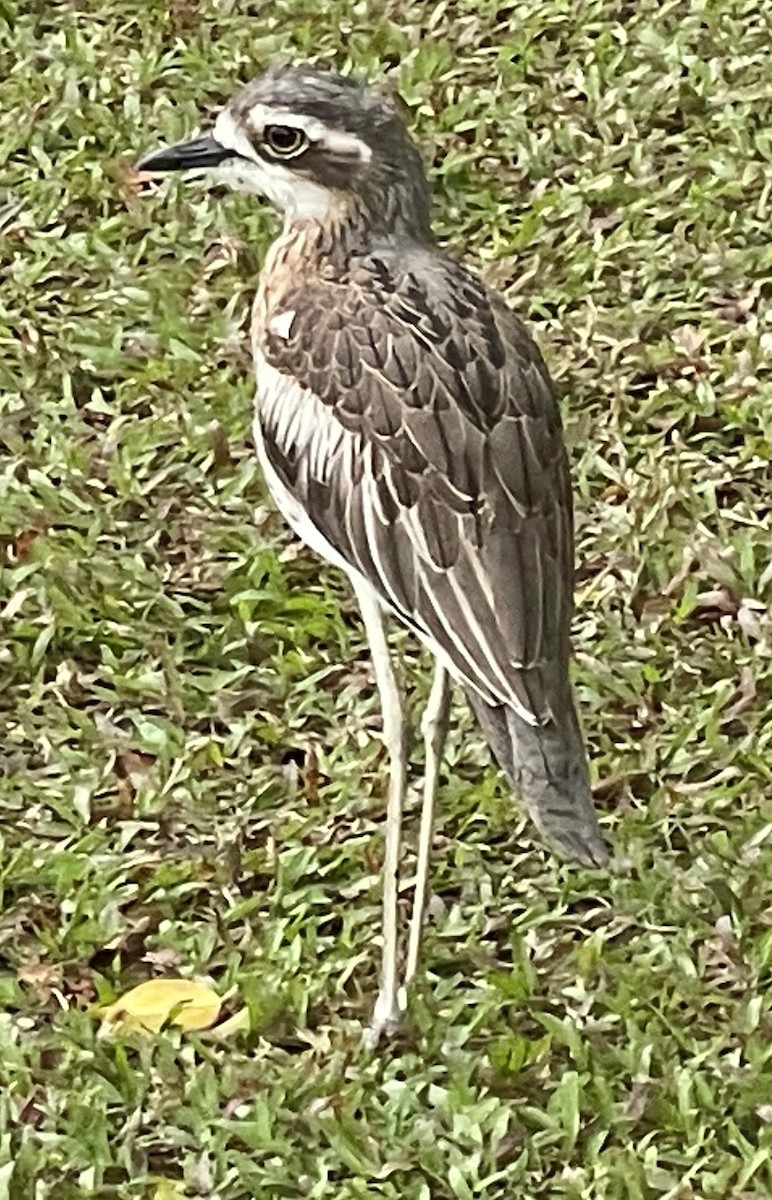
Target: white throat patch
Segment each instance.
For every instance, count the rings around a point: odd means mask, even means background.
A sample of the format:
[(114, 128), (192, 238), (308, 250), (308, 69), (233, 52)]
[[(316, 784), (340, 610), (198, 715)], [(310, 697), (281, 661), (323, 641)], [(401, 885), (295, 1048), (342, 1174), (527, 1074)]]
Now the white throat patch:
[(265, 161), (257, 154), (244, 131), (234, 120), (227, 108), (217, 118), (213, 133), (215, 140), (238, 156), (225, 162), (215, 169), (216, 176), (237, 189), (263, 195), (285, 214), (288, 221), (322, 219), (336, 206), (337, 197), (332, 191), (304, 178), (290, 168), (278, 162)]

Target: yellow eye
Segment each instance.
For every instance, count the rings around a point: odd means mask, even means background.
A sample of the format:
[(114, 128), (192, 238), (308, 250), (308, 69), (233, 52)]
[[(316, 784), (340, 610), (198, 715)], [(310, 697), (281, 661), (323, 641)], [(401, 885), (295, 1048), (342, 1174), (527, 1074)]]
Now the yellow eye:
[(303, 130), (290, 126), (273, 125), (264, 127), (263, 140), (265, 147), (273, 156), (286, 158), (293, 157), (305, 150), (308, 144), (308, 140)]

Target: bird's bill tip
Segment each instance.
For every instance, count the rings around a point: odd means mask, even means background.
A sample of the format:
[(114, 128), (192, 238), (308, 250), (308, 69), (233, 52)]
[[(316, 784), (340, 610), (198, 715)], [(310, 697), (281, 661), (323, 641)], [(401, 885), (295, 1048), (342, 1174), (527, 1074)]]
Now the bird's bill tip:
[(162, 173), (216, 167), (233, 156), (233, 152), (227, 149), (211, 135), (204, 135), (191, 140), (182, 141), (166, 147), (162, 147), (143, 156), (136, 164), (136, 169), (140, 171)]

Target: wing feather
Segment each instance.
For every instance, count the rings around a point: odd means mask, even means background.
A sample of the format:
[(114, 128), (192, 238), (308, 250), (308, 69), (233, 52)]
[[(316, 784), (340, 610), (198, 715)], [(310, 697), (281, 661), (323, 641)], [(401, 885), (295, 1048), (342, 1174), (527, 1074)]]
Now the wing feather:
[(272, 376), (268, 403), (257, 380), (263, 451), (272, 470), (335, 553), (370, 582), (384, 601), (440, 653), (456, 675), (490, 704), (510, 703), (531, 723), (545, 721), (562, 695), (571, 611), (573, 556), (570, 487), (558, 413), (546, 367), (524, 329), (501, 301), (467, 270), (424, 249), (400, 255), (384, 249), (352, 272), (343, 291), (345, 321), (340, 321), (341, 287), (324, 279), (287, 284), (276, 296), (276, 310), (295, 310), (289, 338), (276, 336), (267, 321), (257, 332), (256, 355)]

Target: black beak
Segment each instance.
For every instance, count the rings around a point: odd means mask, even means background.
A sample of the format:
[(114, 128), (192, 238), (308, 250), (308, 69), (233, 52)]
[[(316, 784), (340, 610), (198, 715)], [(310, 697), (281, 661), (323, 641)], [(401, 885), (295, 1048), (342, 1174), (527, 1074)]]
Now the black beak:
[(164, 172), (216, 167), (226, 160), (235, 156), (234, 152), (224, 147), (210, 135), (205, 135), (195, 139), (174, 144), (149, 153), (139, 160), (136, 165), (136, 170), (154, 172)]

